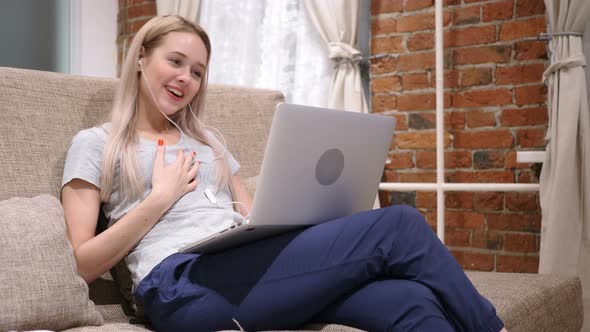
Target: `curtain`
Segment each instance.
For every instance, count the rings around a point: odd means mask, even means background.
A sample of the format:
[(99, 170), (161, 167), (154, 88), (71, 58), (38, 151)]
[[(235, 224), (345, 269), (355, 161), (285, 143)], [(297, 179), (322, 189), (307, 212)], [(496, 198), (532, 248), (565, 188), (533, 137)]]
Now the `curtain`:
[[(550, 42), (550, 64), (544, 75), (548, 90), (549, 127), (547, 134), (547, 143), (546, 154), (540, 178), (540, 200), (542, 211), (542, 221), (539, 272), (581, 276), (585, 299), (590, 295), (590, 121), (586, 78), (584, 68), (586, 64), (583, 52), (582, 38), (578, 36), (563, 36), (555, 35)], [(590, 0), (545, 0), (551, 33), (570, 32), (583, 32), (586, 24), (590, 19)]]
[(360, 70), (358, 61), (362, 57), (360, 51), (356, 47), (359, 12), (359, 0), (304, 0), (305, 6), (315, 26), (329, 50), (328, 57), (334, 61), (335, 69), (331, 84), (328, 107), (368, 113), (368, 108), (362, 87)]
[(157, 14), (162, 15), (173, 14), (181, 16), (192, 22), (196, 22), (198, 16), (199, 10), (200, 0), (156, 0)]
[(212, 44), (212, 53), (209, 71), (209, 83), (246, 86), (258, 88), (279, 90), (283, 93), (287, 102), (315, 106), (327, 106), (330, 83), (333, 70), (330, 61), (327, 57), (327, 49), (308, 17), (301, 0), (275, 0), (271, 1), (259, 0), (238, 1), (232, 0), (202, 0), (198, 23), (209, 33)]

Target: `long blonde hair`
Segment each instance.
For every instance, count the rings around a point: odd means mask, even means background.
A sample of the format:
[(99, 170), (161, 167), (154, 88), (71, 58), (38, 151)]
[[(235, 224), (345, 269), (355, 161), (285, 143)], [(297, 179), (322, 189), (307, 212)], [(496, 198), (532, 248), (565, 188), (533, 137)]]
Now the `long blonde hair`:
[[(122, 67), (120, 78), (114, 98), (110, 121), (111, 125), (103, 154), (100, 197), (102, 202), (108, 202), (115, 186), (125, 199), (131, 202), (141, 198), (144, 190), (143, 177), (140, 170), (137, 151), (138, 137), (136, 131), (139, 78), (138, 63), (142, 47), (145, 55), (149, 55), (156, 48), (162, 44), (165, 36), (171, 32), (185, 32), (197, 34), (205, 45), (207, 52), (207, 68), (211, 53), (211, 45), (208, 35), (201, 27), (178, 16), (169, 15), (153, 17), (136, 34), (130, 46)], [(184, 133), (193, 138), (212, 148), (215, 155), (223, 154), (223, 149), (211, 136), (207, 134), (200, 121), (195, 120), (186, 107), (170, 117)], [(190, 103), (198, 118), (202, 120), (204, 103), (207, 87), (207, 73), (203, 77), (199, 91)], [(229, 185), (231, 190), (230, 173), (226, 157), (222, 156), (217, 162), (218, 171), (217, 181), (218, 186)], [(117, 170), (119, 175), (117, 183), (114, 181)]]

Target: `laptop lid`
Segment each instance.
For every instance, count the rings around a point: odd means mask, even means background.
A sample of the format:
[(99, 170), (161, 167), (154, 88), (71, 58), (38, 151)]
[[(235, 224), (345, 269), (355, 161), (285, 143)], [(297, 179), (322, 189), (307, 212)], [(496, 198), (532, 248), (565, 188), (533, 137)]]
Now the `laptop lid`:
[(312, 225), (373, 208), (379, 184), (395, 127), (395, 118), (371, 114), (366, 114), (291, 104), (281, 103), (276, 107), (258, 181), (250, 218), (250, 225)]

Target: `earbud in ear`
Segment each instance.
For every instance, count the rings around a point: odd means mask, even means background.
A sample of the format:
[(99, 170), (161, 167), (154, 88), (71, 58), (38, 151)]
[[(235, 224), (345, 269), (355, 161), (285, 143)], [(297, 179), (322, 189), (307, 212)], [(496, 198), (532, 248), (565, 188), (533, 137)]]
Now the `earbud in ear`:
[(141, 57), (138, 61), (138, 71), (142, 71), (142, 60)]

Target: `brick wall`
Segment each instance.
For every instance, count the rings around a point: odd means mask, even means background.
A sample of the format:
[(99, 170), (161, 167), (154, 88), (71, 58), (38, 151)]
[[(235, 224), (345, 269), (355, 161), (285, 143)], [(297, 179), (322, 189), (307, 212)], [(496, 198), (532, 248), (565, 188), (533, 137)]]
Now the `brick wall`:
[[(546, 31), (544, 0), (446, 0), (444, 5), (445, 119), (445, 182), (460, 182), (538, 183), (539, 165), (517, 164), (515, 151), (543, 149), (547, 121), (546, 104), (546, 88), (540, 81), (547, 62), (546, 45), (542, 42), (524, 39)], [(373, 0), (371, 11), (372, 28), (371, 55), (376, 56), (371, 62), (372, 111), (397, 117), (398, 122), (396, 136), (390, 152), (392, 161), (386, 168), (384, 180), (398, 182), (436, 182), (435, 129), (435, 105), (434, 0)], [(494, 192), (446, 192), (445, 242), (464, 268), (489, 271), (536, 272), (538, 267), (539, 235), (541, 220), (538, 193)], [(436, 192), (411, 192), (407, 193), (381, 193), (382, 203), (405, 203), (416, 206), (436, 230)]]
[[(117, 20), (118, 24), (117, 44), (118, 48), (118, 65), (121, 65), (126, 49), (130, 44), (135, 33), (151, 18), (156, 15), (156, 5), (155, 0), (119, 0), (119, 8)], [(120, 68), (116, 71), (120, 73)]]

